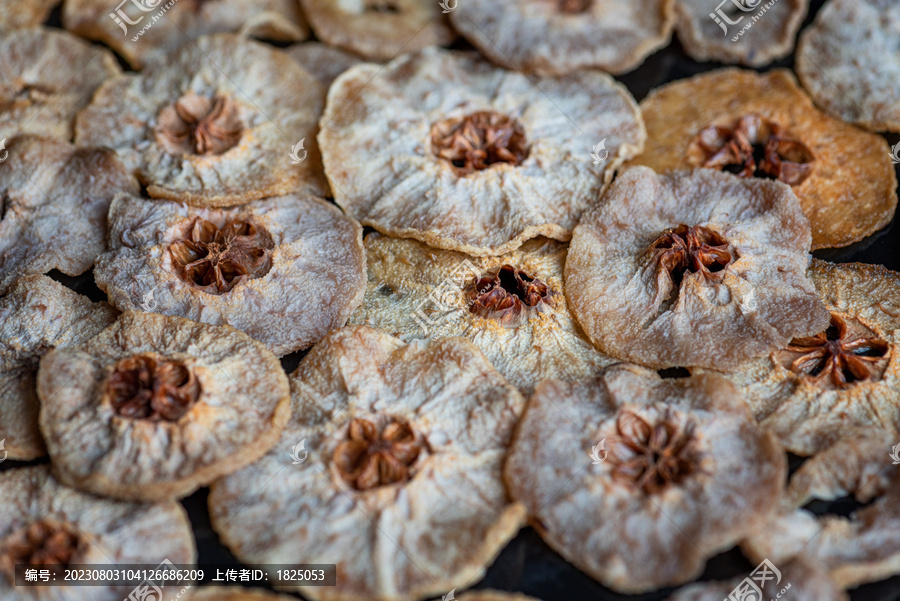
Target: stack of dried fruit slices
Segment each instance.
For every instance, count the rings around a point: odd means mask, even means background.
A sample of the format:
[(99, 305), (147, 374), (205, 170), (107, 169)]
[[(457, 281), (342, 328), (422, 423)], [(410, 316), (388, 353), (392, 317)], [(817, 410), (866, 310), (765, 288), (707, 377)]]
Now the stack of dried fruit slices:
[(4, 5), (0, 20), (0, 314), (0, 600), (118, 600), (136, 595), (131, 586), (16, 587), (15, 564), (202, 564), (336, 564), (334, 587), (271, 581), (265, 588), (163, 586), (162, 600), (323, 601), (456, 599), (489, 601), (584, 598), (900, 600), (900, 270), (900, 240), (893, 231), (900, 169), (900, 5), (890, 0), (728, 0), (719, 4), (698, 0), (182, 0), (174, 3), (45, 0)]

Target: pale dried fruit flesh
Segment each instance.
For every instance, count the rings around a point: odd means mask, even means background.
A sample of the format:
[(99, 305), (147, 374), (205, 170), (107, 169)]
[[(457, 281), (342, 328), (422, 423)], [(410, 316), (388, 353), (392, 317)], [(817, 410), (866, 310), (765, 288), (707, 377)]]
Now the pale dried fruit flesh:
[(207, 209), (185, 207), (179, 203), (163, 201), (148, 202), (136, 196), (121, 195), (114, 201), (109, 213), (109, 250), (99, 258), (93, 274), (99, 287), (108, 293), (112, 304), (121, 309), (153, 311), (215, 325), (228, 324), (259, 340), (279, 356), (310, 347), (332, 329), (343, 325), (361, 301), (365, 290), (365, 258), (360, 225), (329, 203), (315, 197), (299, 194), (254, 201), (235, 208)]
[(79, 114), (76, 123), (76, 143), (104, 146), (114, 149), (122, 161), (138, 175), (151, 197), (180, 201), (195, 206), (233, 206), (268, 197), (291, 193), (325, 194), (327, 187), (315, 138), (326, 92), (318, 80), (283, 52), (234, 34), (215, 34), (188, 42), (139, 74), (130, 74), (110, 79), (98, 89), (91, 103)]
[(407, 342), (415, 339), (460, 336), (471, 340), (506, 379), (524, 394), (529, 394), (538, 383), (550, 377), (571, 381), (594, 375), (614, 361), (595, 349), (571, 316), (563, 292), (563, 271), (566, 255), (565, 244), (543, 238), (531, 239), (513, 252), (493, 257), (471, 257), (458, 252), (434, 249), (414, 240), (389, 238), (373, 232), (365, 240), (368, 269), (368, 282), (363, 302), (350, 318), (350, 323), (380, 328)]
[(724, 0), (717, 4), (703, 0), (676, 0), (676, 31), (686, 53), (695, 60), (702, 62), (712, 60), (725, 63), (737, 63), (753, 67), (762, 67), (793, 52), (796, 35), (808, 12), (809, 0), (778, 0), (774, 2), (763, 0)]
[(790, 187), (780, 182), (738, 178), (708, 168), (660, 175), (645, 167), (634, 167), (619, 175), (600, 204), (584, 217), (574, 233), (566, 263), (566, 296), (576, 318), (597, 348), (613, 357), (658, 368), (695, 367), (729, 370), (752, 358), (764, 356), (784, 346), (792, 337), (815, 335), (828, 325), (829, 314), (806, 275), (810, 237), (808, 223)]
[(299, 0), (317, 37), (328, 44), (353, 53), (372, 61), (388, 61), (400, 54), (414, 52), (430, 46), (441, 46), (450, 44), (457, 35), (445, 20), (438, 2), (422, 2), (418, 0), (358, 0), (350, 2), (334, 2), (330, 0)]
[(776, 179), (791, 186), (810, 222), (813, 249), (845, 246), (863, 239), (890, 223), (897, 207), (897, 180), (890, 158), (890, 147), (885, 139), (831, 117), (817, 109), (789, 71), (779, 69), (763, 74), (737, 69), (721, 69), (665, 85), (651, 93), (640, 105), (650, 140), (644, 153), (628, 164), (647, 166), (660, 173), (689, 168), (706, 167), (730, 172), (740, 176)]
[[(0, 485), (8, 511), (0, 512), (0, 598), (13, 600), (72, 601), (121, 601), (135, 586), (69, 586), (59, 583), (52, 587), (17, 587), (13, 584), (15, 564), (29, 563), (36, 567), (100, 564), (109, 565), (112, 557), (120, 565), (149, 564), (156, 565), (167, 559), (174, 564), (192, 564), (196, 559), (195, 543), (185, 510), (174, 501), (149, 504), (115, 501), (83, 493), (59, 483), (50, 473), (50, 466), (34, 466), (0, 472)], [(162, 587), (166, 595), (175, 593), (174, 587)]]
[(0, 299), (0, 439), (5, 441), (5, 449), (9, 459), (28, 460), (44, 456), (46, 452), (38, 424), (39, 405), (35, 385), (39, 361), (50, 349), (78, 344), (92, 337), (114, 321), (116, 312), (105, 303), (94, 303), (45, 276), (24, 276), (15, 282), (7, 294)]
[[(508, 253), (529, 239), (542, 235), (565, 242), (584, 210), (594, 202), (621, 163), (639, 153), (646, 137), (637, 107), (627, 90), (605, 74), (588, 69), (563, 77), (530, 79), (525, 75), (500, 69), (470, 54), (431, 49), (397, 58), (386, 66), (367, 64), (355, 66), (341, 75), (331, 87), (319, 137), (325, 166), (336, 202), (353, 217), (387, 235), (418, 240), (436, 248), (455, 250), (479, 257)], [(598, 159), (591, 161), (589, 149), (595, 147)]]
[(106, 216), (111, 199), (119, 192), (139, 193), (139, 185), (110, 150), (99, 148), (80, 148), (63, 141), (29, 135), (14, 137), (6, 143), (8, 156), (0, 165), (0, 295), (20, 276), (28, 274), (43, 274), (55, 269), (72, 276), (79, 275), (90, 268), (105, 246)]
[(900, 26), (900, 5), (889, 0), (831, 0), (818, 12), (815, 22), (800, 35), (797, 51), (795, 69), (804, 86), (819, 106), (834, 116), (873, 131), (887, 131), (900, 132), (900, 55), (896, 50), (897, 31)]
[(614, 74), (621, 74), (636, 68), (651, 54), (669, 43), (675, 20), (675, 0), (471, 0), (460, 4), (449, 15), (456, 29), (494, 62), (507, 68), (542, 75), (560, 75), (588, 68), (595, 68)]
[(512, 497), (526, 505), (531, 523), (546, 543), (574, 565), (616, 592), (634, 594), (689, 582), (701, 574), (707, 558), (736, 544), (763, 523), (772, 512), (771, 499), (780, 494), (787, 468), (783, 452), (773, 436), (757, 428), (738, 390), (723, 377), (711, 375), (665, 380), (649, 369), (622, 364), (607, 368), (600, 376), (569, 384), (549, 379), (534, 390), (505, 464), (504, 477)]
[(318, 42), (308, 42), (300, 44), (292, 45), (283, 51), (310, 73), (315, 76), (324, 87), (328, 88), (338, 76), (351, 67), (363, 62), (361, 58), (355, 55), (337, 48)]
[(1, 0), (0, 5), (0, 29), (9, 30), (15, 30), (39, 26), (45, 21), (54, 7), (59, 4), (61, 0), (34, 0), (27, 2), (22, 2), (18, 0)]
[[(311, 350), (291, 377), (293, 414), (274, 450), (256, 463), (213, 484), (209, 500), (212, 525), (224, 543), (240, 560), (251, 563), (285, 563), (302, 556), (306, 562), (336, 564), (337, 575), (335, 587), (290, 587), (317, 601), (380, 599), (391, 601), (431, 597), (478, 580), (503, 546), (517, 533), (525, 516), (522, 507), (509, 499), (501, 478), (502, 462), (525, 401), (470, 342), (457, 338), (405, 343), (382, 331), (362, 326), (350, 326), (333, 332)], [(301, 462), (294, 458), (301, 448), (306, 450)]]
[(36, 386), (41, 401), (40, 424), (56, 476), (64, 483), (103, 496), (130, 500), (155, 501), (179, 498), (258, 459), (275, 443), (290, 414), (289, 386), (278, 359), (261, 345), (232, 327), (203, 325), (186, 319), (128, 311), (98, 335), (80, 344), (51, 351), (42, 359)]

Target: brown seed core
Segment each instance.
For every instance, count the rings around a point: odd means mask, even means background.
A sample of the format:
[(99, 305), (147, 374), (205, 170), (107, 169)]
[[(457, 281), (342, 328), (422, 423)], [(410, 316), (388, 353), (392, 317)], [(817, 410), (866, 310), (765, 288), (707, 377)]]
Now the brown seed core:
[(792, 186), (799, 185), (809, 177), (813, 169), (815, 157), (811, 150), (800, 141), (786, 137), (779, 125), (756, 114), (751, 114), (740, 118), (734, 127), (710, 126), (700, 132), (690, 147), (690, 161), (703, 167), (712, 168), (733, 173), (741, 177), (756, 177), (776, 179)]
[(155, 421), (176, 421), (188, 412), (199, 397), (200, 387), (199, 383), (191, 370), (179, 361), (164, 359), (144, 354), (122, 359), (114, 367), (106, 383), (106, 396), (116, 413), (122, 417)]
[(228, 96), (204, 97), (190, 92), (162, 110), (158, 117), (157, 134), (158, 139), (167, 152), (175, 154), (219, 155), (237, 145), (243, 133), (243, 126), (236, 103)]
[(272, 266), (271, 251), (275, 246), (271, 236), (265, 229), (250, 222), (239, 219), (228, 221), (220, 227), (209, 221), (197, 217), (184, 238), (173, 243), (168, 247), (174, 266), (182, 279), (211, 294), (224, 294), (246, 279), (254, 279), (264, 276)]
[(681, 224), (675, 228), (662, 234), (650, 247), (658, 264), (658, 269), (664, 269), (669, 273), (676, 287), (680, 286), (686, 272), (699, 273), (705, 278), (714, 280), (720, 278), (723, 270), (736, 259), (736, 253), (725, 239), (715, 231), (704, 226), (689, 226)]
[(591, 6), (593, 0), (557, 0), (558, 9), (561, 13), (570, 14), (580, 14), (586, 12)]
[(479, 111), (461, 118), (448, 119), (438, 122), (432, 127), (431, 134), (432, 152), (438, 157), (450, 162), (460, 176), (464, 176), (476, 171), (484, 170), (494, 164), (503, 163), (515, 166), (521, 163), (528, 155), (528, 148), (524, 128), (518, 120), (512, 117), (488, 111)]
[(553, 306), (556, 292), (539, 279), (531, 276), (524, 271), (507, 264), (490, 275), (474, 278), (466, 288), (466, 296), (471, 312), (480, 316), (505, 321), (522, 314), (528, 308), (535, 308), (539, 310), (546, 306)]
[(400, 11), (396, 3), (388, 0), (367, 0), (365, 7), (366, 12), (373, 12), (387, 14), (398, 14)]
[(409, 481), (411, 474), (411, 468), (420, 454), (424, 444), (407, 423), (397, 420), (391, 419), (379, 430), (373, 422), (365, 419), (355, 418), (350, 422), (346, 440), (340, 443), (334, 451), (333, 460), (342, 478), (351, 486), (357, 490), (364, 491), (381, 486)]
[(884, 370), (887, 355), (890, 347), (888, 343), (854, 320), (851, 327), (844, 318), (832, 312), (830, 328), (814, 337), (796, 338), (783, 350), (778, 353), (777, 360), (795, 373), (807, 376), (820, 383), (829, 383), (838, 388), (846, 388), (856, 382), (877, 379)]
[(14, 580), (15, 564), (26, 564), (36, 567), (42, 567), (52, 565), (69, 565), (78, 552), (84, 545), (82, 538), (75, 527), (70, 524), (48, 519), (42, 519), (31, 523), (8, 536), (0, 546), (0, 566), (10, 579)]
[(616, 421), (617, 435), (610, 439), (609, 460), (613, 467), (612, 478), (641, 490), (649, 496), (661, 491), (671, 484), (677, 484), (696, 471), (697, 457), (694, 429), (692, 422), (679, 423), (669, 411), (657, 423), (652, 424), (633, 411), (623, 409)]

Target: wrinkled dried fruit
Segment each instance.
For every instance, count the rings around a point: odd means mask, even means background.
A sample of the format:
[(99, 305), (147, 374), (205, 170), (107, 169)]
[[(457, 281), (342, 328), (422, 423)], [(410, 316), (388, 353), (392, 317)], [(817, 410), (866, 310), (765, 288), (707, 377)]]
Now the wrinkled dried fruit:
[(327, 89), (339, 75), (351, 67), (363, 61), (357, 55), (317, 42), (308, 42), (291, 46), (285, 49), (285, 53), (298, 63), (306, 70), (318, 79), (320, 84)]
[(127, 311), (112, 325), (87, 342), (48, 352), (42, 359), (36, 385), (41, 402), (40, 425), (57, 476), (63, 482), (89, 492), (114, 498), (150, 501), (177, 499), (260, 458), (276, 441), (290, 414), (289, 385), (278, 360), (264, 347), (233, 328), (204, 325), (181, 318)]
[(752, 358), (764, 356), (787, 344), (791, 337), (813, 335), (827, 327), (829, 315), (806, 276), (810, 239), (808, 223), (789, 187), (779, 182), (741, 178), (707, 169), (658, 175), (646, 167), (635, 167), (619, 175), (604, 198), (575, 228), (566, 263), (566, 295), (575, 316), (597, 348), (613, 357), (658, 368), (695, 367), (729, 370)]
[(211, 98), (199, 96), (189, 93), (164, 109), (159, 116), (158, 135), (169, 153), (176, 154), (210, 154), (219, 155), (232, 148), (240, 141), (243, 129), (235, 102), (227, 96)]
[(492, 61), (507, 68), (542, 75), (559, 75), (595, 67), (614, 74), (625, 73), (637, 67), (652, 53), (668, 44), (675, 21), (674, 0), (469, 0), (448, 14), (456, 29)]
[(803, 32), (799, 39), (795, 68), (800, 80), (820, 107), (843, 120), (876, 132), (887, 131), (900, 132), (900, 79), (896, 75), (900, 68), (900, 55), (896, 51), (897, 32), (900, 27), (900, 4), (887, 0), (830, 0), (817, 14), (814, 24)]
[(98, 258), (94, 273), (97, 284), (119, 309), (142, 310), (177, 316), (215, 325), (229, 324), (267, 345), (278, 356), (310, 347), (332, 329), (343, 325), (362, 299), (365, 287), (365, 257), (362, 241), (362, 227), (331, 204), (314, 197), (300, 194), (255, 201), (239, 207), (220, 209), (187, 208), (176, 202), (158, 201), (151, 203), (136, 196), (120, 195), (111, 206), (108, 218), (110, 229), (109, 250)]
[(890, 158), (890, 148), (885, 139), (833, 118), (816, 109), (791, 72), (780, 68), (763, 74), (737, 69), (720, 69), (668, 84), (652, 92), (640, 105), (649, 135), (646, 151), (629, 164), (648, 166), (659, 173), (706, 166), (742, 175), (777, 179), (791, 185), (810, 223), (813, 249), (845, 246), (862, 239), (889, 224), (897, 207), (897, 180)]
[[(502, 464), (524, 401), (470, 342), (455, 337), (406, 344), (384, 332), (368, 327), (348, 327), (334, 331), (308, 353), (291, 377), (293, 414), (276, 448), (258, 462), (213, 484), (209, 499), (212, 526), (237, 557), (248, 563), (283, 563), (297, 560), (336, 563), (338, 577), (336, 587), (285, 587), (316, 601), (379, 599), (393, 601), (431, 597), (480, 578), (487, 566), (519, 529), (525, 516), (521, 506), (510, 501), (501, 478)], [(290, 452), (303, 442), (309, 454), (302, 463), (295, 463)]]
[(28, 2), (22, 2), (18, 0), (0, 0), (0, 29), (9, 30), (17, 30), (39, 26), (45, 21), (54, 7), (59, 4), (61, 0), (32, 0)]
[(708, 557), (731, 547), (758, 528), (773, 511), (771, 499), (780, 494), (787, 470), (784, 454), (774, 437), (756, 427), (739, 390), (720, 376), (710, 374), (682, 379), (663, 379), (652, 370), (621, 363), (607, 368), (600, 376), (568, 384), (550, 379), (537, 387), (520, 422), (505, 465), (504, 478), (513, 498), (527, 505), (532, 525), (546, 542), (572, 564), (616, 592), (634, 594), (688, 582), (699, 576)]
[[(389, 236), (419, 239), (432, 247), (460, 251), (477, 257), (509, 253), (525, 241), (541, 235), (566, 241), (584, 209), (592, 204), (611, 178), (620, 163), (640, 152), (645, 138), (641, 118), (628, 91), (605, 74), (589, 69), (565, 77), (530, 80), (527, 76), (497, 68), (473, 55), (431, 48), (397, 58), (386, 66), (365, 64), (350, 68), (332, 84), (319, 138), (335, 201), (353, 217)], [(598, 160), (589, 162), (584, 150), (595, 146)]]
[(44, 456), (46, 451), (38, 425), (39, 403), (35, 388), (35, 382), (40, 358), (52, 348), (69, 346), (80, 343), (94, 336), (115, 320), (116, 311), (105, 303), (94, 303), (47, 277), (35, 275), (21, 277), (0, 300), (0, 440), (5, 441), (4, 450), (10, 459), (29, 460)]

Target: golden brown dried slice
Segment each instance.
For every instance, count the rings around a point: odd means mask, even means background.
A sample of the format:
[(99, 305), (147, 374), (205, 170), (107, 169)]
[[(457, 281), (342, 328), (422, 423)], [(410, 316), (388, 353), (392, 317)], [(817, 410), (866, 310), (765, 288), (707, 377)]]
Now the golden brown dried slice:
[(773, 431), (789, 451), (801, 455), (812, 455), (842, 437), (847, 427), (876, 428), (900, 435), (900, 274), (875, 265), (853, 264), (836, 265), (813, 259), (809, 275), (831, 316), (830, 324), (813, 335), (794, 339), (770, 356), (749, 362), (727, 377), (746, 392), (751, 409), (763, 427)]
[(317, 78), (326, 90), (338, 76), (351, 67), (363, 62), (359, 57), (345, 51), (317, 42), (308, 42), (287, 47), (284, 51), (307, 71)]
[(711, 170), (680, 171), (660, 176), (641, 165), (628, 170), (616, 179), (599, 205), (586, 215), (574, 232), (566, 264), (566, 295), (573, 313), (595, 345), (610, 356), (658, 368), (698, 366), (726, 370), (784, 346), (794, 336), (813, 335), (827, 327), (828, 313), (806, 276), (810, 238), (808, 223), (788, 185), (777, 182), (738, 178)]
[(179, 498), (258, 459), (276, 442), (290, 414), (289, 385), (277, 358), (247, 335), (227, 326), (209, 326), (181, 318), (129, 311), (92, 339), (78, 345), (50, 351), (42, 358), (36, 385), (41, 402), (40, 425), (56, 476), (64, 483), (107, 497), (154, 501)]
[[(82, 564), (160, 564), (166, 559), (175, 564), (192, 564), (196, 559), (195, 543), (185, 510), (176, 502), (142, 504), (109, 500), (86, 494), (63, 485), (50, 475), (49, 466), (42, 465), (0, 472), (0, 488), (3, 492), (4, 507), (0, 514), (0, 598), (11, 601), (122, 601), (135, 586), (66, 586), (59, 583), (51, 587), (16, 587), (13, 583), (14, 565), (22, 563), (75, 565)], [(171, 587), (162, 589), (168, 594), (174, 594)]]
[(277, 446), (258, 462), (213, 484), (209, 500), (212, 523), (224, 543), (242, 560), (251, 563), (291, 563), (303, 556), (305, 562), (337, 564), (336, 587), (301, 587), (299, 592), (313, 600), (420, 599), (474, 582), (523, 523), (524, 509), (509, 499), (501, 479), (502, 462), (525, 401), (472, 344), (460, 337), (406, 344), (382, 331), (354, 326), (334, 331), (309, 352), (291, 378), (293, 415)]
[(675, 21), (674, 0), (467, 0), (452, 11), (450, 17), (456, 29), (494, 62), (507, 68), (544, 75), (559, 75), (587, 68), (598, 68), (613, 74), (621, 74), (636, 68), (651, 54), (669, 43)]
[(801, 81), (819, 106), (837, 117), (874, 131), (886, 131), (900, 132), (900, 55), (896, 45), (900, 28), (900, 4), (891, 0), (830, 0), (819, 12), (813, 25), (800, 36), (797, 52), (795, 68)]
[(233, 34), (216, 34), (188, 43), (162, 63), (150, 67), (139, 75), (130, 74), (111, 79), (98, 89), (91, 104), (78, 115), (75, 134), (78, 143), (113, 147), (128, 167), (134, 169), (152, 197), (178, 200), (197, 206), (231, 206), (262, 198), (301, 191), (320, 194), (327, 190), (315, 137), (325, 94), (316, 79), (281, 51)]
[(25, 2), (18, 0), (0, 0), (0, 29), (11, 30), (17, 30), (39, 26), (45, 21), (54, 7), (59, 4), (61, 0), (32, 0)]
[(753, 531), (770, 513), (770, 500), (780, 494), (786, 474), (786, 460), (774, 436), (756, 428), (739, 391), (725, 379), (711, 374), (691, 378), (662, 379), (654, 372), (637, 366), (624, 364), (610, 367), (601, 376), (569, 384), (550, 379), (538, 386), (530, 400), (507, 460), (504, 475), (512, 497), (526, 504), (532, 525), (549, 545), (580, 569), (617, 592), (638, 593), (687, 582), (699, 576), (708, 556), (729, 548)]
[[(676, 30), (686, 53), (697, 61), (715, 61), (761, 67), (790, 54), (794, 47), (795, 37), (808, 11), (809, 0), (777, 0), (773, 2), (765, 0), (676, 0), (677, 25)], [(698, 93), (698, 99), (703, 97)]]
[(189, 601), (296, 601), (296, 597), (278, 594), (262, 589), (254, 589), (242, 588), (231, 586), (223, 586), (219, 587), (211, 586), (204, 586), (206, 587), (194, 588), (188, 598)]
[(338, 47), (374, 61), (390, 60), (402, 53), (414, 52), (429, 46), (440, 46), (450, 44), (457, 36), (444, 19), (439, 1), (427, 2), (420, 0), (355, 0), (336, 2), (332, 0), (300, 0), (304, 11), (317, 37), (329, 45)]
[(650, 139), (645, 152), (629, 163), (649, 166), (660, 173), (679, 169), (705, 167), (734, 173), (742, 177), (756, 177), (779, 180), (791, 186), (811, 224), (813, 249), (844, 246), (860, 240), (890, 223), (897, 205), (897, 182), (887, 142), (884, 138), (830, 117), (816, 109), (789, 71), (778, 69), (765, 74), (735, 69), (722, 69), (663, 86), (652, 93), (640, 105)]
[(472, 341), (508, 381), (528, 395), (540, 381), (551, 377), (571, 381), (594, 375), (613, 361), (595, 350), (570, 315), (564, 295), (562, 274), (567, 250), (564, 244), (542, 238), (530, 240), (513, 252), (497, 257), (474, 258), (454, 251), (436, 250), (414, 240), (392, 239), (373, 232), (365, 239), (369, 281), (363, 303), (350, 318), (350, 322), (380, 328), (405, 341), (426, 337), (435, 339), (447, 336), (462, 336)]
[(336, 202), (354, 217), (390, 236), (418, 239), (434, 247), (461, 251), (473, 255), (498, 255), (515, 249), (524, 241), (541, 235), (566, 241), (583, 210), (594, 202), (620, 163), (640, 152), (646, 136), (637, 106), (626, 89), (604, 73), (588, 70), (565, 77), (530, 80), (524, 75), (501, 70), (471, 55), (432, 49), (396, 59), (387, 66), (364, 64), (349, 69), (332, 85), (319, 139)]
[(110, 202), (117, 192), (139, 193), (140, 187), (111, 150), (98, 148), (78, 148), (66, 142), (24, 134), (7, 142), (7, 156), (0, 166), (0, 294), (4, 293), (14, 280), (25, 274), (43, 274), (55, 268), (70, 276), (79, 275), (91, 267), (95, 258), (105, 249), (106, 217)]
[(139, 309), (184, 317), (212, 325), (228, 324), (259, 340), (279, 356), (311, 346), (332, 329), (343, 325), (362, 300), (365, 289), (365, 258), (360, 225), (329, 203), (310, 196), (295, 195), (266, 199), (227, 209), (193, 209), (174, 202), (149, 202), (135, 196), (119, 195), (109, 211), (110, 250), (99, 257), (94, 273), (98, 286), (109, 294), (111, 302), (120, 309)]
[(104, 0), (65, 0), (62, 17), (65, 28), (81, 36), (102, 42), (116, 51), (135, 69), (140, 69), (154, 62), (167, 61), (172, 53), (180, 46), (204, 35), (218, 33), (233, 33), (280, 42), (294, 42), (306, 39), (310, 33), (297, 0), (217, 0), (212, 2), (205, 0), (179, 0), (170, 4), (161, 0), (141, 0), (114, 4)]
[[(849, 428), (844, 431), (845, 437), (824, 448), (800, 467), (791, 478), (780, 512), (761, 525), (741, 546), (751, 559), (758, 561), (765, 557), (774, 562), (786, 561), (801, 552), (828, 572), (841, 588), (849, 589), (864, 583), (885, 579), (900, 572), (900, 468), (897, 461), (892, 462), (891, 449), (896, 442), (895, 435), (873, 428)], [(816, 501), (855, 501), (857, 507), (848, 515), (827, 513), (818, 517), (805, 507), (810, 503)]]
[[(122, 73), (112, 53), (66, 32), (37, 27), (36, 28), (5, 31), (0, 38), (0, 56), (4, 57), (0, 70), (0, 131), (2, 135), (11, 137), (18, 133), (28, 133), (70, 141), (73, 135), (76, 114), (89, 103), (96, 88), (105, 80)], [(19, 1), (19, 6), (30, 5)], [(7, 10), (0, 13), (8, 15)]]
[(5, 440), (5, 447), (10, 459), (28, 460), (43, 456), (46, 452), (38, 425), (39, 404), (35, 382), (40, 359), (49, 349), (77, 345), (94, 336), (115, 320), (116, 311), (105, 303), (94, 303), (45, 276), (35, 275), (21, 277), (0, 300), (0, 439)]

